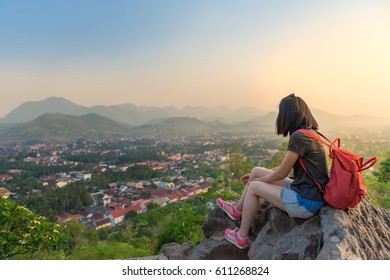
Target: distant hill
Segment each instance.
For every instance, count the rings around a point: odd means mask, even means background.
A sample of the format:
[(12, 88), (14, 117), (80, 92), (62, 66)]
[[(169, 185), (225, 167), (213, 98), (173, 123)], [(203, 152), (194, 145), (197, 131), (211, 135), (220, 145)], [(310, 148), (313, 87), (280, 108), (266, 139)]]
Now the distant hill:
[(21, 123), (28, 122), (34, 120), (40, 116), (47, 113), (59, 113), (69, 115), (73, 115), (78, 116), (89, 113), (88, 108), (80, 105), (77, 105), (63, 98), (55, 97), (51, 97), (47, 99), (42, 101), (30, 101), (22, 104), (5, 116), (2, 120), (2, 122), (7, 123)]
[(176, 118), (169, 118), (153, 122), (155, 123), (139, 126), (131, 129), (131, 135), (154, 135), (177, 136), (186, 136), (199, 134), (204, 133), (234, 133), (234, 126), (217, 121), (208, 122), (199, 120), (195, 118), (189, 117), (178, 117)]
[(340, 128), (358, 129), (359, 128), (369, 128), (378, 127), (376, 128), (385, 127), (390, 127), (390, 118), (386, 117), (381, 117), (360, 115), (356, 115), (342, 116), (328, 113), (317, 109), (313, 109), (312, 112), (314, 116), (317, 120), (319, 124), (321, 130), (337, 130)]
[(246, 132), (251, 133), (251, 132), (255, 133), (260, 132), (271, 132), (275, 131), (275, 123), (277, 115), (277, 113), (275, 112), (269, 112), (269, 113), (263, 116), (252, 119), (252, 120), (236, 124), (235, 126), (235, 130), (242, 132), (240, 133)]
[(73, 116), (56, 113), (47, 113), (32, 121), (21, 124), (7, 125), (2, 127), (0, 131), (0, 135), (5, 143), (13, 141), (18, 142), (18, 141), (43, 142), (49, 143), (54, 142), (68, 142), (76, 139), (85, 138), (90, 139), (129, 134), (130, 127), (126, 125), (118, 123), (107, 118), (96, 114), (88, 114), (81, 116)]
[(188, 106), (182, 109), (178, 109), (172, 106), (160, 108), (159, 107), (139, 106), (130, 103), (126, 104), (107, 106), (102, 105), (90, 107), (87, 107), (75, 104), (63, 98), (55, 97), (51, 97), (41, 101), (27, 102), (22, 104), (8, 114), (0, 120), (3, 123), (22, 123), (31, 121), (46, 113), (58, 113), (79, 116), (90, 113), (95, 113), (99, 115), (107, 117), (115, 121), (134, 126), (144, 125), (153, 120), (158, 119), (178, 117), (193, 117), (202, 120), (217, 120), (229, 123), (246, 121), (265, 113), (258, 109), (248, 107), (232, 110), (225, 107), (208, 108), (201, 106)]

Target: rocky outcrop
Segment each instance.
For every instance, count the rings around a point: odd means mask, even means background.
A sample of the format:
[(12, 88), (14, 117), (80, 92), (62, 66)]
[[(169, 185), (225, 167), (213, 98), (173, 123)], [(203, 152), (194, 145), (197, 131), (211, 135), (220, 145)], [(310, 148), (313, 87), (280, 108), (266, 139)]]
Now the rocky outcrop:
[(334, 209), (328, 206), (322, 208), (318, 215), (306, 220), (291, 218), (284, 212), (263, 201), (259, 202), (259, 210), (253, 222), (251, 236), (252, 243), (248, 250), (240, 250), (225, 240), (223, 234), (225, 228), (239, 226), (239, 222), (232, 222), (221, 209), (215, 208), (209, 215), (208, 220), (204, 223), (202, 228), (206, 239), (193, 247), (190, 243), (180, 244), (171, 243), (164, 245), (160, 253), (170, 259), (200, 259), (204, 260), (213, 259), (256, 259), (279, 260), (289, 259), (300, 260), (310, 259), (333, 260), (358, 259), (369, 260), (390, 260), (390, 211), (375, 208), (367, 198), (356, 207), (346, 212)]

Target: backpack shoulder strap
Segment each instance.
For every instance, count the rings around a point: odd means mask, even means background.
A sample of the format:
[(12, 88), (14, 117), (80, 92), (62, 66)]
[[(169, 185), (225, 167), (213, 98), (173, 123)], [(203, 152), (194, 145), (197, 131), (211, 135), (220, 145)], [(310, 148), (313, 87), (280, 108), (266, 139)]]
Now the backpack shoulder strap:
[(308, 175), (316, 184), (319, 190), (323, 193), (324, 193), (324, 190), (320, 183), (314, 179), (308, 171), (303, 161), (302, 157), (299, 157), (298, 160), (300, 164), (305, 171)]
[[(328, 147), (330, 152), (334, 147), (340, 147), (340, 138), (336, 138), (333, 142), (331, 141), (326, 137), (324, 135), (317, 131), (318, 135), (309, 131), (305, 129), (300, 129), (295, 132), (300, 132), (305, 134), (315, 139)], [(326, 139), (329, 142), (324, 141), (322, 138)], [(318, 136), (319, 135), (321, 136)]]
[[(321, 134), (322, 133), (317, 132), (320, 136), (305, 129), (300, 129), (296, 131), (299, 132), (300, 132), (305, 134), (315, 139), (321, 143), (325, 145), (330, 148), (335, 142), (332, 143), (328, 138)], [(305, 165), (302, 157), (299, 157), (298, 160), (300, 164), (305, 171), (308, 175), (316, 184), (319, 190), (323, 193), (324, 193), (323, 187), (321, 185), (318, 181), (316, 181), (308, 171)], [(329, 143), (328, 143), (322, 139), (322, 138), (326, 139)], [(340, 142), (338, 137), (338, 142)]]
[(360, 169), (359, 168), (359, 172), (363, 171), (373, 166), (379, 159), (378, 157), (373, 157), (371, 158), (364, 163), (362, 165)]

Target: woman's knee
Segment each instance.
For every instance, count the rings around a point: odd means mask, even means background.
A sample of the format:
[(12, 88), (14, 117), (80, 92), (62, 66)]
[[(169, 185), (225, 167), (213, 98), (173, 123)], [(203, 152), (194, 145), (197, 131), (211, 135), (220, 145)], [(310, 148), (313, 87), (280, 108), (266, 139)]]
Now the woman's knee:
[(247, 193), (250, 194), (258, 196), (261, 196), (262, 193), (266, 183), (259, 181), (251, 181), (248, 186)]
[(282, 189), (283, 188), (263, 182), (257, 181), (253, 181), (248, 185), (247, 194), (249, 196), (255, 196), (260, 197), (264, 199), (268, 202), (273, 204), (278, 207), (278, 208), (283, 209), (283, 203), (282, 205), (280, 198), (280, 194)]

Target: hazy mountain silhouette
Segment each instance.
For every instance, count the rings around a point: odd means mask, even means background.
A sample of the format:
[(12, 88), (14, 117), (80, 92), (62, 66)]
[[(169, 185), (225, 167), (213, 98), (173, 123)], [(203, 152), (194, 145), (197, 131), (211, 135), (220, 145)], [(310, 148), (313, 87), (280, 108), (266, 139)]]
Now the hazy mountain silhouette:
[(22, 104), (1, 119), (2, 123), (21, 123), (31, 121), (46, 113), (58, 113), (78, 116), (90, 113), (95, 113), (109, 118), (115, 121), (135, 126), (143, 125), (155, 119), (178, 117), (194, 117), (203, 120), (218, 120), (230, 123), (241, 121), (246, 121), (265, 113), (259, 109), (251, 108), (243, 108), (236, 110), (232, 110), (225, 107), (208, 108), (201, 106), (188, 106), (182, 109), (178, 109), (172, 106), (163, 108), (146, 106), (137, 106), (131, 103), (118, 105), (106, 106), (102, 105), (90, 107), (87, 107), (75, 104), (63, 98), (55, 97), (51, 97), (41, 101), (27, 102)]
[(390, 118), (386, 117), (381, 117), (361, 115), (354, 115), (344, 116), (333, 114), (328, 113), (318, 109), (313, 109), (312, 112), (315, 117), (319, 123), (320, 129), (327, 130), (333, 130), (339, 128), (357, 128), (362, 127), (366, 128), (373, 127), (390, 127)]
[(18, 142), (18, 141), (47, 142), (66, 142), (81, 138), (86, 138), (90, 139), (114, 136), (128, 135), (130, 130), (129, 126), (115, 122), (108, 118), (95, 114), (88, 114), (80, 116), (74, 116), (55, 113), (47, 113), (32, 121), (20, 124), (6, 125), (0, 131), (3, 142), (8, 143), (13, 141)]
[[(205, 121), (192, 117), (156, 118), (143, 125), (131, 127), (129, 125), (117, 122), (109, 118), (93, 113), (77, 116), (68, 115), (56, 113), (47, 113), (30, 122), (9, 124), (4, 124), (0, 125), (0, 136), (3, 143), (24, 142), (67, 142), (82, 138), (91, 139), (120, 136), (157, 136), (161, 135), (174, 137), (179, 136), (189, 136), (207, 133), (243, 134), (270, 133), (275, 133), (275, 128), (276, 112), (271, 112), (263, 116), (248, 121), (229, 124), (219, 121)], [(330, 123), (337, 122), (338, 127), (343, 126), (346, 128), (360, 128), (363, 123), (372, 128), (375, 124), (384, 127), (390, 127), (387, 119), (361, 116), (342, 117), (335, 115), (328, 114), (318, 110), (312, 110), (320, 125), (321, 131), (326, 133), (330, 131), (338, 131), (340, 129)]]
[(157, 136), (161, 135), (170, 137), (183, 136), (190, 136), (208, 133), (228, 133), (230, 134), (255, 133), (263, 129), (268, 130), (269, 124), (261, 124), (261, 120), (254, 123), (249, 122), (238, 124), (228, 124), (218, 121), (204, 121), (191, 117), (180, 117), (161, 119), (155, 119), (153, 123), (134, 127), (116, 122), (106, 117), (98, 115), (94, 113), (80, 116), (74, 116), (55, 113), (47, 113), (30, 122), (11, 124), (2, 124), (0, 127), (0, 135), (3, 143), (28, 142), (67, 142), (82, 138), (87, 139), (91, 139), (120, 136)]
[(74, 104), (66, 99), (58, 97), (51, 97), (42, 101), (32, 101), (26, 102), (22, 104), (5, 116), (2, 120), (2, 122), (9, 123), (21, 123), (31, 121), (46, 113), (58, 113), (77, 116), (89, 113), (88, 108), (83, 106)]
[(174, 118), (169, 118), (161, 120), (156, 120), (152, 123), (132, 128), (130, 132), (132, 136), (133, 135), (139, 136), (142, 135), (155, 135), (178, 136), (184, 136), (195, 135), (203, 133), (235, 133), (235, 126), (218, 121), (206, 122), (208, 121), (202, 121), (196, 118), (190, 117), (176, 117)]
[[(208, 132), (219, 132), (237, 134), (247, 133), (252, 134), (263, 132), (275, 132), (276, 112), (270, 112), (264, 115), (260, 115), (261, 110), (250, 108), (243, 108), (235, 110), (231, 110), (223, 106), (210, 109), (202, 106), (188, 106), (180, 110), (172, 106), (163, 108), (144, 106), (137, 106), (131, 103), (111, 106), (96, 106), (89, 108), (75, 104), (63, 98), (52, 97), (42, 101), (24, 103), (4, 117), (0, 129), (0, 135), (5, 139), (31, 139), (41, 140), (58, 138), (59, 139), (71, 139), (83, 137), (96, 137), (115, 134), (134, 135), (149, 135), (154, 134), (177, 135), (190, 135)], [(338, 131), (342, 128), (351, 129), (361, 128), (390, 127), (390, 118), (367, 116), (341, 116), (327, 113), (313, 108), (312, 112), (319, 123), (321, 132)]]

